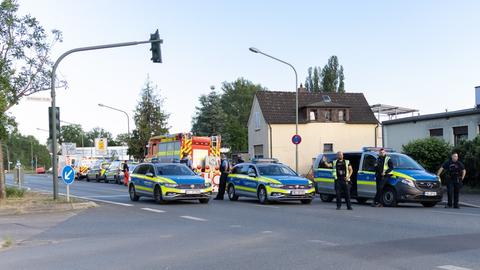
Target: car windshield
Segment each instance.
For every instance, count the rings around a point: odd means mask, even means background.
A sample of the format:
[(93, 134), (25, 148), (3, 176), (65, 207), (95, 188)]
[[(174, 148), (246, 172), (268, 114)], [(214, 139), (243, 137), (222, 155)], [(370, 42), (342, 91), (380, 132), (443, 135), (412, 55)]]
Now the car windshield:
[(257, 165), (260, 175), (279, 176), (285, 175), (292, 176), (296, 176), (296, 173), (291, 169), (288, 166), (280, 164), (257, 164)]
[(156, 166), (157, 174), (160, 175), (181, 175), (190, 176), (195, 175), (193, 171), (183, 164), (166, 164), (162, 165), (158, 165)]
[(115, 161), (117, 162), (112, 162), (109, 167), (109, 169), (116, 169), (120, 168), (120, 163), (121, 165), (120, 161)]
[(415, 170), (423, 170), (425, 169), (414, 160), (408, 156), (403, 154), (395, 153), (389, 154), (389, 155), (392, 161), (394, 169)]

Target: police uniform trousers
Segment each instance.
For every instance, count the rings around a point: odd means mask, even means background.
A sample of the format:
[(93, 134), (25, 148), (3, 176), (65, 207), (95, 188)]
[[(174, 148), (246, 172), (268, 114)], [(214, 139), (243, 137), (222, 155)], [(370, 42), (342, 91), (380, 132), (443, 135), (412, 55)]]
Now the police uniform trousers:
[(339, 178), (335, 180), (336, 201), (337, 207), (341, 207), (342, 199), (342, 194), (344, 195), (347, 208), (351, 208), (350, 193), (350, 184), (346, 181), (344, 177), (339, 177)]

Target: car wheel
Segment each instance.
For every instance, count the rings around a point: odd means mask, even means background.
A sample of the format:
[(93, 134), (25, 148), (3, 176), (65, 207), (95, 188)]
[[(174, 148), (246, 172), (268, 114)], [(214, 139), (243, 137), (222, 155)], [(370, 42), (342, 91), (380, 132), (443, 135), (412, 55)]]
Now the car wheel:
[(268, 199), (267, 192), (265, 188), (266, 187), (261, 186), (258, 191), (257, 193), (258, 199), (261, 204), (268, 204)]
[(397, 206), (398, 202), (397, 201), (396, 194), (395, 190), (391, 187), (387, 187), (384, 191), (382, 197), (383, 204), (388, 207), (393, 207)]
[(300, 201), (302, 202), (300, 203), (305, 204), (311, 204), (312, 200), (313, 199), (304, 199)]
[(421, 204), (425, 207), (432, 207), (436, 206), (437, 202), (421, 202)]
[(87, 173), (86, 180), (88, 182), (90, 182), (90, 179), (88, 174)]
[(99, 175), (97, 174), (96, 173), (95, 178), (96, 182), (99, 182)]
[(357, 202), (360, 204), (364, 204), (369, 200), (366, 198), (356, 198)]
[(321, 201), (324, 202), (332, 202), (334, 198), (334, 196), (329, 194), (325, 194), (321, 193), (320, 196)]
[(161, 188), (157, 185), (158, 186), (155, 186), (153, 194), (153, 197), (156, 203), (161, 204), (165, 203), (165, 202), (162, 196)]
[(232, 201), (237, 201), (239, 197), (240, 196), (236, 195), (235, 188), (231, 183), (228, 187), (227, 192), (228, 196), (231, 202)]
[(199, 199), (199, 202), (202, 204), (208, 204), (210, 200), (209, 198), (204, 198), (206, 199)]
[(129, 193), (131, 201), (138, 201), (140, 197), (136, 194), (135, 188), (134, 185), (130, 185), (129, 189)]

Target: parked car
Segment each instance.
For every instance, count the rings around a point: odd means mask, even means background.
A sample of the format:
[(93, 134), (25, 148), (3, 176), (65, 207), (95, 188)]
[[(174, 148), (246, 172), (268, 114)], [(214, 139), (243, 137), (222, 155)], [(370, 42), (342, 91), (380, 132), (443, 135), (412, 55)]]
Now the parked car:
[(98, 182), (102, 180), (106, 182), (105, 173), (110, 163), (102, 160), (97, 160), (88, 171), (87, 174), (87, 181), (94, 180)]
[(113, 182), (120, 185), (123, 184), (124, 180), (123, 166), (124, 162), (120, 161), (113, 161), (109, 166), (106, 171), (105, 174), (105, 182)]
[(39, 174), (45, 174), (46, 172), (44, 167), (40, 167), (36, 169), (36, 173)]

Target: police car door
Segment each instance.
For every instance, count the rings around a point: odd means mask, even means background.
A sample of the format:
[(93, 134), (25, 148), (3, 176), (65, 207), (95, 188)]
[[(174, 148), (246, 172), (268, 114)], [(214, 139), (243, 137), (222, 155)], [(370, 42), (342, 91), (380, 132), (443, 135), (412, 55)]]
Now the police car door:
[(369, 154), (364, 154), (362, 160), (360, 170), (358, 171), (357, 182), (357, 191), (359, 197), (367, 198), (371, 198), (375, 197), (376, 189), (376, 184), (375, 171), (377, 160), (376, 156)]
[(257, 190), (259, 182), (259, 175), (256, 169), (253, 165), (249, 165), (247, 174), (248, 176), (247, 180), (246, 185), (251, 196), (256, 197), (257, 197)]
[(145, 174), (147, 170), (148, 169), (146, 164), (143, 164), (136, 167), (131, 177), (131, 181), (134, 185), (137, 193), (146, 193), (146, 191), (144, 185), (144, 181)]

